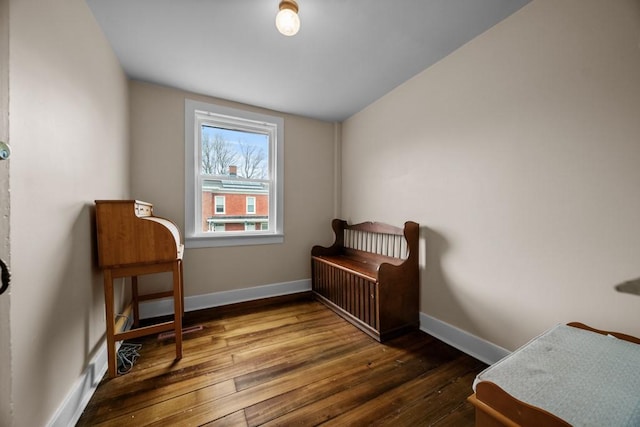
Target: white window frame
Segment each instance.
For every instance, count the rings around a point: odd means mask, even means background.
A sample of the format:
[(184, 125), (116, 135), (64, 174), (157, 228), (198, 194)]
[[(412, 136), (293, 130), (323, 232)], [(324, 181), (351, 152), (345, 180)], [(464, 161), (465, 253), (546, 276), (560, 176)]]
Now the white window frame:
[[(254, 196), (246, 196), (246, 214), (249, 215), (255, 215), (256, 213), (256, 197)], [(250, 211), (249, 208), (250, 204), (249, 201), (250, 199), (253, 200), (252, 207), (253, 205), (253, 211)]]
[[(185, 104), (185, 247), (191, 248), (268, 244), (284, 243), (284, 118), (273, 116), (186, 99)], [(225, 233), (208, 233), (201, 230), (202, 218), (202, 199), (200, 177), (201, 154), (200, 139), (200, 128), (209, 120), (226, 123), (231, 127), (238, 126), (245, 131), (254, 125), (256, 130), (268, 128), (270, 133), (269, 162), (270, 173), (269, 192), (269, 229), (251, 232)]]

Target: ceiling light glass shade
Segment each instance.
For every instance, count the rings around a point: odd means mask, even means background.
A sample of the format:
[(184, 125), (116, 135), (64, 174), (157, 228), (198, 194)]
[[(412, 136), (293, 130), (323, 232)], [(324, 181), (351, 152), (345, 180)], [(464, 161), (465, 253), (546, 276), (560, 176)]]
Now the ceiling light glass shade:
[(276, 26), (279, 32), (286, 36), (293, 36), (299, 31), (300, 25), (300, 20), (297, 11), (298, 9), (295, 1), (289, 0), (283, 0), (280, 4), (280, 10), (276, 17)]

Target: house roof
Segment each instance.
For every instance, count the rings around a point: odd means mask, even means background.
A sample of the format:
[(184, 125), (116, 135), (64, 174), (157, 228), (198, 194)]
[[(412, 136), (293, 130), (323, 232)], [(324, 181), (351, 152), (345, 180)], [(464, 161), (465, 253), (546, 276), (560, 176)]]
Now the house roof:
[(269, 194), (268, 183), (252, 181), (244, 181), (240, 179), (206, 179), (203, 183), (203, 191), (222, 194)]

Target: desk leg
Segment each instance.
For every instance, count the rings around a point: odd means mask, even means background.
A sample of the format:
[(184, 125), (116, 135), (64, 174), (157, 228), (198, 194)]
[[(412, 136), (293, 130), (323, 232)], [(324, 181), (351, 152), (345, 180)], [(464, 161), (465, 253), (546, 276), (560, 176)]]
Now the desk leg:
[(131, 279), (132, 298), (133, 320), (133, 327), (138, 329), (140, 320), (139, 315), (139, 303), (138, 280), (138, 276), (132, 276)]
[(114, 337), (115, 331), (115, 324), (114, 301), (113, 286), (112, 271), (106, 268), (103, 273), (104, 277), (105, 306), (106, 318), (106, 331), (108, 360), (108, 374), (109, 378), (114, 378), (117, 373), (115, 341)]
[(179, 273), (180, 283), (181, 301), (181, 305), (182, 309), (181, 312), (181, 316), (184, 316), (184, 285), (183, 268), (183, 264), (182, 260), (178, 260), (180, 269)]
[(176, 360), (182, 359), (182, 322), (183, 304), (181, 268), (181, 263), (179, 260), (173, 264), (173, 286), (174, 290), (173, 294), (174, 298), (174, 326), (175, 334), (176, 356)]

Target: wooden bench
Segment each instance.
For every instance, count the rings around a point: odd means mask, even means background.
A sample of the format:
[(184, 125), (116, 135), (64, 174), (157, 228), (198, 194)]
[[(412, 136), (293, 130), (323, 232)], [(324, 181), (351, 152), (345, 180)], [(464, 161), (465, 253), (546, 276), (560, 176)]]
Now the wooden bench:
[(312, 273), (312, 291), (316, 298), (347, 320), (375, 339), (381, 342), (418, 326), (419, 322), (419, 267), (418, 263), (419, 227), (417, 223), (409, 221), (401, 228), (381, 223), (367, 222), (349, 226), (345, 220), (333, 219), (332, 226), (335, 236), (335, 241), (330, 247), (314, 246), (311, 251)]

